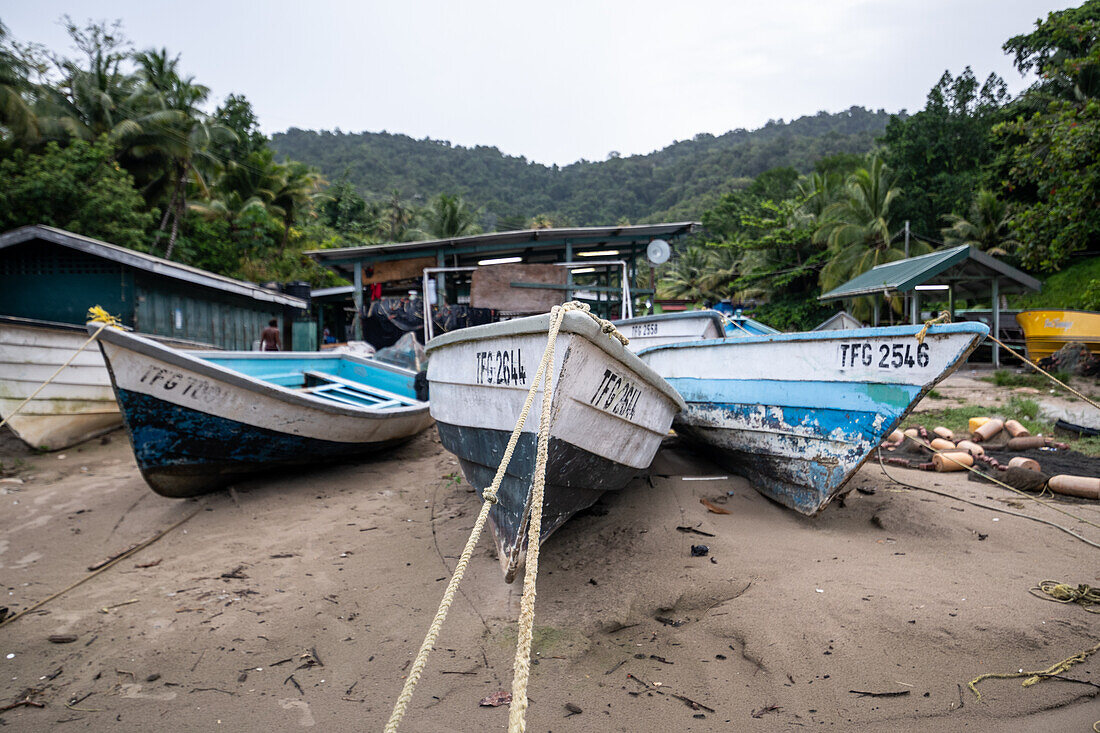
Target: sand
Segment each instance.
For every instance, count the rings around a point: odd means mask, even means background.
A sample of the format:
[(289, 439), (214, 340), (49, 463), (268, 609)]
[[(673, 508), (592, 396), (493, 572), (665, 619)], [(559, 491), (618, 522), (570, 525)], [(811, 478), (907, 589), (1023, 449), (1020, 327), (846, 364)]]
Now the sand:
[[(774, 504), (672, 438), (646, 476), (571, 521), (543, 546), (528, 731), (760, 730), (930, 731), (1087, 730), (1100, 716), (1099, 688), (1054, 679), (1024, 690), (1017, 679), (984, 681), (980, 703), (965, 686), (981, 673), (1042, 668), (1100, 642), (1100, 615), (1034, 598), (1027, 590), (1045, 578), (1100, 586), (1100, 552), (1048, 526), (895, 485), (875, 465), (862, 469), (848, 498), (810, 520)], [(404, 447), (370, 461), (250, 480), (193, 502), (161, 498), (144, 486), (122, 431), (59, 454), (32, 455), (10, 440), (0, 444), (4, 467), (18, 459), (21, 485), (0, 484), (0, 578), (8, 608), (20, 610), (87, 575), (89, 566), (150, 537), (200, 508), (197, 515), (161, 540), (0, 631), (0, 707), (30, 695), (45, 706), (0, 711), (0, 722), (18, 731), (381, 730), (478, 510), (476, 495), (456, 476), (457, 465), (431, 430)], [(402, 729), (408, 731), (504, 730), (508, 708), (478, 707), (481, 698), (509, 687), (520, 585), (505, 585), (487, 537), (481, 542)], [(1100, 543), (1100, 530), (962, 476), (890, 468), (904, 481), (1061, 523)], [(1100, 683), (1100, 653), (1065, 674)], [(1068, 500), (1058, 504), (1100, 525), (1100, 505)], [(691, 545), (708, 544), (708, 556), (692, 557)], [(730, 514), (713, 514), (699, 501), (705, 498)], [(50, 635), (75, 635), (70, 643), (50, 643)]]

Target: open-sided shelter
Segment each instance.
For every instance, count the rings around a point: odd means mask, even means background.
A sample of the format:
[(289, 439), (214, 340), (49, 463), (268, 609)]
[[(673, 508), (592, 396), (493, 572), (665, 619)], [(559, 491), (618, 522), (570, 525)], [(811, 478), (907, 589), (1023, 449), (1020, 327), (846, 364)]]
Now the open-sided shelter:
[[(963, 245), (879, 265), (836, 288), (819, 296), (820, 302), (868, 296), (908, 295), (911, 322), (915, 324), (920, 321), (920, 301), (922, 293), (939, 291), (940, 297), (946, 295), (949, 312), (954, 317), (956, 299), (966, 299), (970, 305), (977, 301), (990, 301), (992, 311), (991, 332), (1000, 335), (1000, 295), (1041, 290), (1040, 281), (971, 245)], [(873, 326), (879, 323), (879, 297), (873, 297)], [(994, 365), (999, 366), (999, 347), (994, 343), (992, 355)]]
[[(570, 270), (562, 284), (532, 283), (508, 283), (512, 288), (559, 289), (562, 293), (561, 301), (571, 299), (580, 290), (594, 296), (593, 309), (606, 315), (616, 310), (621, 300), (623, 263), (632, 286), (639, 282), (639, 266), (643, 265), (647, 247), (655, 238), (672, 242), (690, 233), (697, 226), (693, 221), (665, 224), (599, 227), (563, 227), (489, 233), (453, 238), (307, 251), (308, 255), (320, 264), (353, 281), (352, 295), (356, 312), (362, 314), (364, 286), (407, 283), (419, 291), (424, 269), (453, 268), (457, 270), (436, 279), (437, 296), (441, 302), (457, 303), (469, 298), (470, 277), (467, 268), (508, 263), (541, 264), (591, 262), (593, 266)], [(653, 289), (632, 287), (634, 295), (651, 295)], [(357, 339), (362, 337), (359, 322), (356, 318)]]

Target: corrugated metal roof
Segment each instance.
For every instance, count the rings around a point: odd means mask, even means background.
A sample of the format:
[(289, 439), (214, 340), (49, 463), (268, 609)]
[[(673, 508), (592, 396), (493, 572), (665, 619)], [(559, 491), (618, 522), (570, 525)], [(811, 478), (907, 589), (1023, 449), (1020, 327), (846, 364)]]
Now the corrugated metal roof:
[(309, 306), (304, 300), (270, 290), (248, 282), (238, 280), (129, 249), (88, 237), (45, 225), (31, 225), (0, 234), (0, 249), (33, 240), (41, 240), (67, 247), (147, 272), (201, 286), (258, 300), (303, 309)]
[(1040, 290), (1041, 282), (968, 244), (879, 265), (836, 288), (818, 297), (820, 301), (832, 300), (886, 292), (907, 292), (922, 284), (930, 284), (935, 281), (945, 284), (952, 280), (951, 268), (968, 268), (968, 280), (984, 276), (989, 278), (998, 277), (1008, 280), (1002, 283), (1001, 292)]
[(626, 226), (554, 228), (497, 232), (453, 238), (316, 250), (304, 252), (321, 264), (336, 261), (345, 261), (359, 258), (367, 260), (374, 256), (399, 252), (408, 252), (411, 258), (415, 252), (422, 250), (433, 252), (439, 248), (474, 247), (481, 245), (505, 245), (514, 244), (526, 247), (559, 246), (566, 240), (581, 246), (597, 244), (602, 240), (614, 238), (621, 242), (625, 239), (633, 239), (640, 243), (661, 237), (676, 237), (689, 233), (697, 226), (697, 222), (679, 222), (653, 225), (636, 225)]

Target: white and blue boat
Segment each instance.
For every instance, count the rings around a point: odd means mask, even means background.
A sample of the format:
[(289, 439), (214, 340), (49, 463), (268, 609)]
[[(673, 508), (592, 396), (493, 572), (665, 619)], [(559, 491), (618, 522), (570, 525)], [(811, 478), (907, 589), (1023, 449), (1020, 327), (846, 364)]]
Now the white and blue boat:
[[(313, 352), (182, 352), (110, 327), (102, 331), (98, 340), (140, 471), (154, 492), (169, 497), (189, 497), (221, 488), (246, 474), (293, 466), (324, 464), (361, 455), (408, 440), (433, 424), (425, 394), (417, 394), (416, 372), (353, 355)], [(101, 324), (88, 324), (91, 332)]]
[(738, 313), (730, 316), (715, 310), (706, 309), (655, 314), (615, 321), (617, 329), (629, 339), (628, 349), (636, 353), (643, 349), (671, 343), (728, 337), (754, 336), (778, 333), (775, 329)]
[(922, 397), (966, 359), (988, 333), (988, 327), (976, 322), (930, 326), (921, 344), (916, 339), (920, 326), (901, 326), (843, 331), (780, 334), (676, 343), (644, 349), (637, 355), (676, 389), (689, 406), (674, 421), (675, 432), (707, 448), (728, 469), (744, 475), (762, 494), (805, 515), (815, 515), (836, 496), (878, 445), (895, 428)]

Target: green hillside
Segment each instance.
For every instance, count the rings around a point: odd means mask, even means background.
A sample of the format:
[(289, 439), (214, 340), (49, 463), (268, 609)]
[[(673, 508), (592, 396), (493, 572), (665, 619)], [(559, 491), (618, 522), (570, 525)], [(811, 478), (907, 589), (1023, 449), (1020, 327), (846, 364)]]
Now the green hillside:
[(500, 219), (519, 220), (545, 213), (555, 224), (598, 225), (627, 220), (634, 223), (663, 219), (697, 218), (725, 192), (743, 186), (763, 171), (784, 165), (806, 173), (820, 157), (841, 153), (866, 153), (883, 133), (890, 115), (854, 107), (834, 115), (823, 112), (788, 122), (774, 121), (757, 130), (736, 129), (719, 136), (701, 134), (647, 155), (612, 157), (600, 162), (581, 161), (564, 167), (547, 166), (501, 153), (496, 147), (455, 147), (448, 142), (387, 133), (349, 133), (293, 129), (273, 135), (271, 144), (278, 154), (318, 167), (331, 182), (345, 176), (369, 199), (381, 200), (397, 189), (403, 197), (424, 202), (441, 193), (457, 193), (482, 210), (482, 224), (488, 229), (497, 228)]

